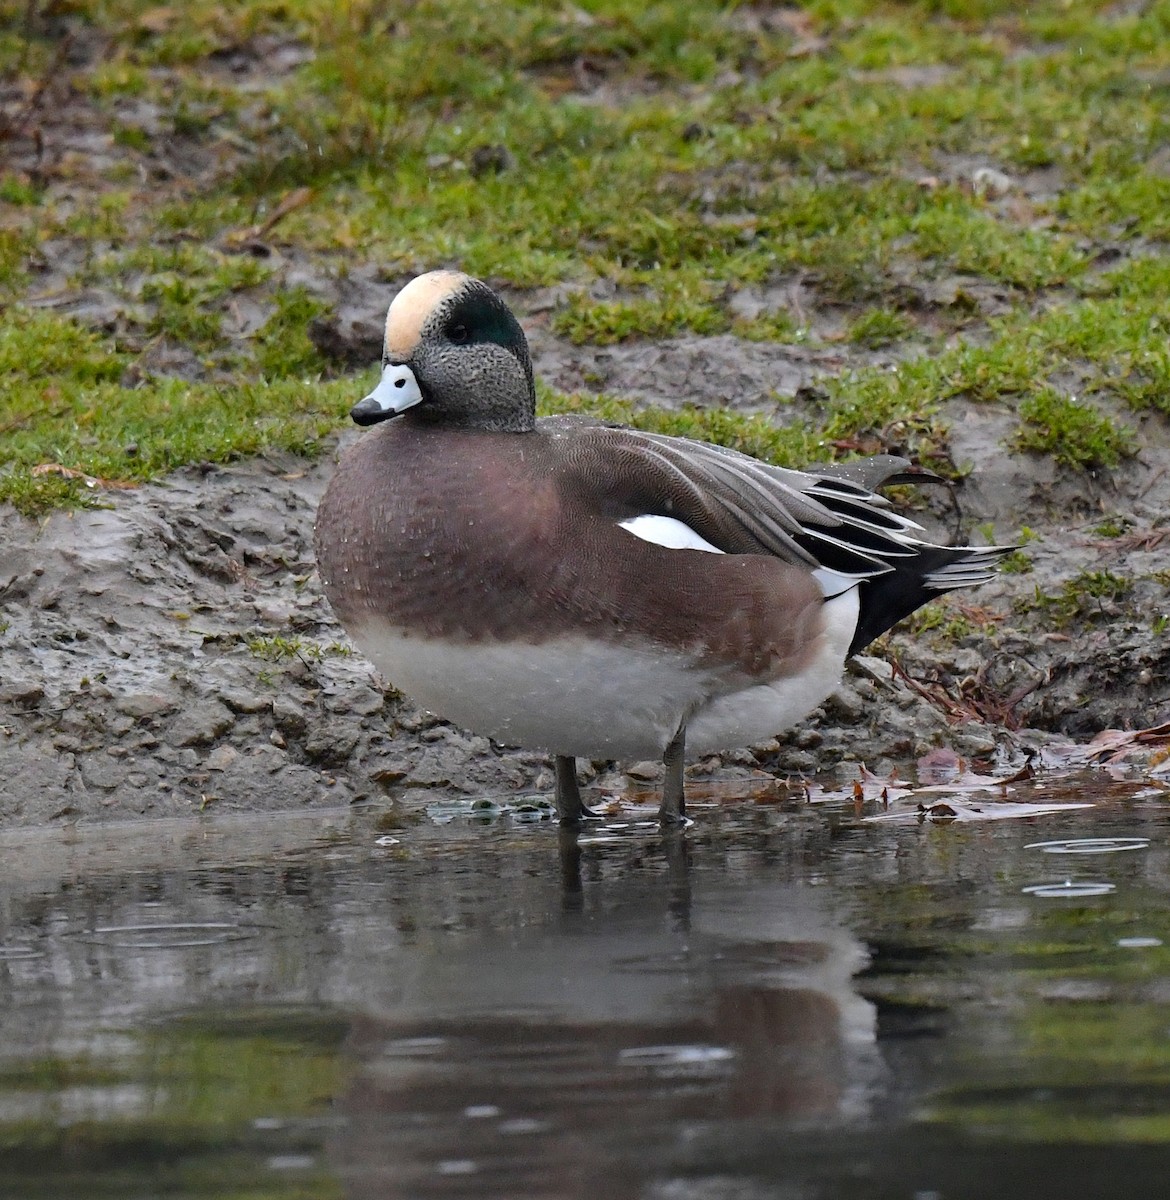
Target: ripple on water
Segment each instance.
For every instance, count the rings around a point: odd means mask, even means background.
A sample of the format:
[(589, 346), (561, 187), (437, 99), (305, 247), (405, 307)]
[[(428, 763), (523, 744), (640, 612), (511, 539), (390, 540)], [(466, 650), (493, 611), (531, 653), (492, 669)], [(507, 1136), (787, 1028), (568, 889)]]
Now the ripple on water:
[(494, 1104), (479, 1104), (467, 1106), (464, 1110), (464, 1116), (469, 1119), (478, 1120), (494, 1118), (502, 1115), (502, 1109)]
[(5, 945), (0, 944), (0, 961), (19, 961), (36, 959), (44, 957), (44, 951), (30, 945), (16, 943)]
[(1150, 844), (1150, 839), (1138, 837), (1109, 837), (1099, 838), (1064, 839), (1027, 844), (1024, 849), (1036, 849), (1049, 854), (1095, 854), (1125, 852), (1146, 849)]
[(1096, 897), (1110, 894), (1116, 890), (1116, 885), (1107, 882), (1087, 881), (1066, 881), (1061, 882), (1029, 885), (1021, 889), (1022, 893), (1042, 898), (1067, 898), (1072, 899)]
[(496, 1126), (499, 1133), (510, 1136), (539, 1134), (549, 1131), (552, 1127), (552, 1122), (545, 1120), (533, 1118), (520, 1117), (502, 1121)]
[(729, 1047), (701, 1044), (677, 1044), (626, 1048), (618, 1052), (619, 1064), (626, 1067), (647, 1068), (660, 1073), (679, 1074), (702, 1074), (721, 1073), (736, 1057), (736, 1052)]
[(436, 1170), (440, 1175), (451, 1176), (471, 1175), (479, 1169), (475, 1160), (463, 1159), (440, 1161), (436, 1166)]
[(309, 1170), (316, 1165), (316, 1157), (309, 1155), (293, 1154), (270, 1156), (267, 1160), (267, 1165), (270, 1170), (279, 1171), (292, 1171)]
[(432, 1036), (421, 1036), (392, 1039), (384, 1045), (384, 1053), (397, 1057), (411, 1057), (428, 1056), (436, 1053), (447, 1045), (447, 1038)]
[(74, 934), (82, 941), (114, 948), (145, 950), (160, 950), (210, 946), (256, 937), (260, 933), (258, 929), (231, 922), (177, 922), (169, 923), (135, 924), (104, 926)]

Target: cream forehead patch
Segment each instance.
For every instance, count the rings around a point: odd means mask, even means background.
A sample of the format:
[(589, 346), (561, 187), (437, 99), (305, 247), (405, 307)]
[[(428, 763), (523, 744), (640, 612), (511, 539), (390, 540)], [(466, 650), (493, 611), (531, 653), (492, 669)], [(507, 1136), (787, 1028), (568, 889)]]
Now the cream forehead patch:
[(407, 358), (417, 346), (425, 322), (437, 303), (457, 290), (467, 282), (468, 277), (460, 272), (443, 270), (428, 273), (415, 278), (401, 290), (390, 305), (387, 315), (385, 331), (385, 354), (393, 358)]

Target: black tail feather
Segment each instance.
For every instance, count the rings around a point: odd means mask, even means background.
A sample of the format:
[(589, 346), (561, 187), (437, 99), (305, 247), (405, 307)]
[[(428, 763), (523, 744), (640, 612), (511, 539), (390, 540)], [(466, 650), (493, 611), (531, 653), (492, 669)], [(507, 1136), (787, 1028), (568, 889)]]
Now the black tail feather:
[(902, 619), (936, 597), (957, 588), (977, 585), (992, 579), (994, 564), (1015, 547), (944, 547), (919, 543), (914, 557), (893, 563), (894, 570), (860, 582), (860, 616), (849, 654), (856, 654)]

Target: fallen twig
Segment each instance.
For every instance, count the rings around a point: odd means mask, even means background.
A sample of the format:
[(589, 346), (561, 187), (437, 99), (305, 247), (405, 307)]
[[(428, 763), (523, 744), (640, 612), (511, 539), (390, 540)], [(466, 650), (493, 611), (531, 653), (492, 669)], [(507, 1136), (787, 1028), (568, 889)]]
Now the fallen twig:
[(295, 210), (309, 203), (314, 197), (314, 190), (309, 187), (300, 187), (286, 194), (263, 222), (227, 234), (225, 240), (229, 245), (237, 246), (264, 239), (277, 224)]

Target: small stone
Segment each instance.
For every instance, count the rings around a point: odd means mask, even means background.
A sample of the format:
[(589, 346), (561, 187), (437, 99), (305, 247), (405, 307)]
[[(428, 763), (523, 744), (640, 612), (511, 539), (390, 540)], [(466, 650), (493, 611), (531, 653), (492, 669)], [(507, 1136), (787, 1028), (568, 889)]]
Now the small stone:
[(135, 720), (157, 717), (173, 710), (178, 706), (174, 699), (154, 693), (129, 693), (116, 698), (114, 708), (120, 713)]
[(104, 789), (113, 789), (123, 782), (127, 772), (126, 765), (103, 752), (84, 756), (81, 762), (82, 775), (87, 785)]
[(645, 781), (655, 781), (661, 776), (663, 769), (662, 764), (649, 760), (635, 763), (625, 769), (626, 775), (634, 779)]
[(818, 764), (815, 756), (808, 752), (798, 750), (786, 754), (783, 760), (783, 766), (786, 772), (793, 774), (809, 774), (815, 771)]
[(186, 709), (173, 722), (168, 737), (169, 744), (180, 747), (187, 747), (211, 743), (231, 728), (235, 719), (231, 711), (216, 699), (197, 703)]
[(997, 748), (995, 738), (984, 732), (972, 730), (966, 730), (957, 734), (955, 738), (955, 747), (962, 753), (969, 756), (980, 756), (993, 754)]
[(795, 745), (802, 750), (810, 750), (818, 748), (823, 742), (824, 738), (822, 733), (819, 730), (811, 728), (804, 728), (794, 737)]
[(271, 709), (271, 698), (255, 693), (233, 689), (220, 692), (219, 699), (233, 711), (239, 714), (254, 714)]
[(1001, 171), (992, 168), (984, 167), (976, 170), (972, 176), (972, 187), (977, 197), (988, 199), (998, 199), (1009, 193), (1015, 186), (1015, 182), (1012, 177)]
[(718, 755), (710, 755), (688, 765), (686, 775), (698, 777), (711, 775), (722, 768), (722, 763)]
[(410, 770), (409, 763), (402, 759), (383, 759), (378, 762), (370, 772), (370, 777), (373, 781), (383, 785), (387, 785), (399, 782), (407, 776)]
[(45, 693), (42, 685), (29, 681), (18, 681), (6, 685), (0, 689), (0, 702), (17, 704), (27, 707), (36, 707), (44, 697)]
[(331, 766), (342, 766), (351, 755), (358, 741), (358, 729), (343, 725), (330, 725), (320, 724), (310, 732), (304, 743), (305, 754), (312, 761)]
[(239, 756), (239, 752), (231, 746), (223, 745), (216, 747), (207, 758), (204, 764), (208, 770), (226, 770)]
[(450, 785), (452, 772), (444, 756), (437, 752), (428, 751), (409, 773), (408, 781), (411, 786), (428, 787)]
[(383, 693), (372, 688), (344, 689), (344, 691), (326, 698), (325, 704), (329, 711), (341, 714), (352, 713), (362, 716), (368, 716), (381, 712), (385, 705), (385, 697)]
[(286, 740), (277, 730), (273, 730), (269, 736), (270, 743), (274, 746), (282, 749), (287, 746)]
[(825, 703), (826, 711), (832, 719), (851, 724), (859, 722), (863, 715), (865, 706), (860, 696), (850, 686), (841, 686), (831, 694)]
[(275, 722), (278, 728), (287, 736), (295, 738), (303, 734), (308, 725), (308, 719), (301, 706), (287, 697), (278, 697), (273, 701), (272, 709)]
[(434, 726), (438, 723), (440, 719), (427, 711), (419, 709), (411, 713), (403, 713), (396, 722), (399, 729), (404, 732), (416, 733)]

